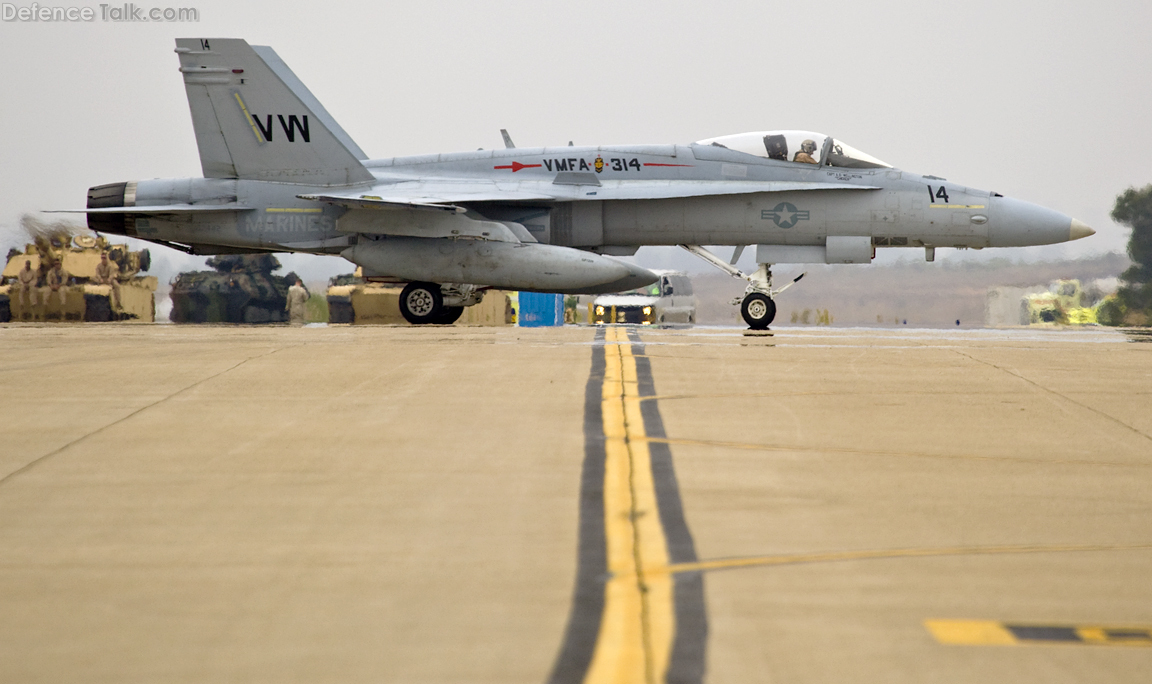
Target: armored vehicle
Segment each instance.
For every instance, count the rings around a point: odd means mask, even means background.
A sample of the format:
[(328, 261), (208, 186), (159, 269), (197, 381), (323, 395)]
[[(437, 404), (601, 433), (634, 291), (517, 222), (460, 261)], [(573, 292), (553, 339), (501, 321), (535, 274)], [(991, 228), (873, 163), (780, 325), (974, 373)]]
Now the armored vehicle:
[[(156, 277), (138, 275), (150, 267), (149, 250), (131, 251), (126, 244), (109, 244), (105, 238), (88, 235), (73, 236), (64, 232), (35, 236), (34, 242), (26, 245), (24, 251), (10, 250), (0, 286), (0, 321), (89, 321), (138, 320), (150, 322), (154, 320), (154, 295), (157, 285)], [(111, 274), (112, 284), (101, 283), (97, 272), (105, 254), (109, 265), (103, 269)], [(21, 272), (26, 270), (31, 275), (22, 277)]]
[(1097, 313), (1094, 308), (1084, 306), (1084, 293), (1080, 281), (1076, 279), (1055, 280), (1050, 284), (1048, 292), (1025, 295), (1021, 301), (1021, 322), (1026, 325), (1049, 324), (1076, 325), (1097, 324)]
[(271, 254), (227, 254), (211, 257), (205, 263), (215, 270), (179, 273), (172, 285), (170, 295), (172, 302), (170, 321), (177, 323), (243, 323), (254, 324), (287, 322), (286, 300), (288, 288), (295, 283), (297, 276), (291, 272), (282, 277), (272, 273), (281, 268), (280, 262)]
[(355, 322), (355, 312), (352, 301), (353, 294), (359, 291), (366, 282), (361, 276), (358, 268), (356, 273), (338, 275), (329, 279), (329, 287), (326, 297), (329, 315), (329, 323), (342, 324), (349, 324)]

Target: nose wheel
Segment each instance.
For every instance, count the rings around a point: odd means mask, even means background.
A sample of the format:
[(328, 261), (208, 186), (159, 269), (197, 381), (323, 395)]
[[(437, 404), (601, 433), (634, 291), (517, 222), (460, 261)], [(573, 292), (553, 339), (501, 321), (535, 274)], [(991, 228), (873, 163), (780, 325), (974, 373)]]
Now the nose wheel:
[(743, 299), (741, 305), (741, 315), (750, 328), (756, 330), (766, 330), (776, 315), (776, 305), (773, 299), (761, 292), (754, 292), (746, 295)]

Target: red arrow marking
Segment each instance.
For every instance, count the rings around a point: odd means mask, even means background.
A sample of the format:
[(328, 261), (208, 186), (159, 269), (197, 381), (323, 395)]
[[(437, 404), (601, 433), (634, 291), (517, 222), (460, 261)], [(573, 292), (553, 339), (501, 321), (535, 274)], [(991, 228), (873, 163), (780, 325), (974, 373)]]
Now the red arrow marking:
[(542, 164), (523, 164), (514, 161), (511, 165), (499, 166), (494, 166), (494, 169), (510, 169), (515, 172), (525, 168), (537, 168), (542, 166)]

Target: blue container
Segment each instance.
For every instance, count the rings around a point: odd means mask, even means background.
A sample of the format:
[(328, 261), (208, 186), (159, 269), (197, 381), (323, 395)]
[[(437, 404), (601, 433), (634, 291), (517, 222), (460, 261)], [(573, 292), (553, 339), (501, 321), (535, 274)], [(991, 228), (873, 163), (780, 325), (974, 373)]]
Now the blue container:
[(520, 309), (518, 313), (518, 326), (525, 327), (561, 326), (564, 322), (563, 295), (520, 292), (518, 296)]

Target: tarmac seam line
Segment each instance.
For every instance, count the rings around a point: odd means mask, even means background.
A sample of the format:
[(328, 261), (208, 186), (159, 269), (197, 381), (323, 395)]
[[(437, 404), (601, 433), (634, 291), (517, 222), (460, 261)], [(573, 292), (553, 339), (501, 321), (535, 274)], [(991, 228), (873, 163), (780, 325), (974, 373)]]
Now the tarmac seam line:
[[(636, 458), (633, 452), (633, 441), (631, 437), (636, 427), (629, 425), (627, 414), (625, 414), (624, 422), (628, 455), (628, 485), (630, 496), (630, 516), (633, 541), (632, 546), (634, 566), (639, 569), (636, 575), (636, 581), (640, 596), (640, 625), (643, 648), (645, 680), (651, 684), (656, 684), (653, 657), (653, 640), (651, 622), (650, 594), (645, 575), (645, 564), (641, 549), (642, 542), (640, 527), (636, 523), (640, 516), (646, 513), (637, 508)], [(619, 400), (623, 401), (625, 395), (621, 393)]]
[(1073, 399), (1061, 393), (1040, 384), (1018, 373), (990, 362), (979, 359), (956, 349), (951, 349), (956, 353), (977, 362), (994, 368), (1020, 379), (1033, 386), (1107, 419), (1129, 430), (1148, 441), (1152, 442), (1151, 436), (1111, 415)]
[(871, 560), (886, 560), (904, 558), (924, 558), (956, 556), (1007, 555), (1041, 553), (1062, 553), (1116, 551), (1152, 551), (1152, 542), (1142, 544), (1042, 545), (988, 546), (894, 549), (827, 552), (721, 559), (691, 563), (670, 564), (664, 571), (674, 574), (757, 567)]
[(289, 347), (281, 347), (254, 356), (248, 357), (221, 371), (192, 383), (174, 392), (151, 403), (141, 407), (117, 419), (79, 437), (74, 440), (38, 457), (21, 467), (7, 474), (0, 478), (0, 487), (12, 479), (27, 472), (48, 459), (67, 450), (90, 437), (114, 427), (151, 408), (163, 403), (180, 394), (227, 373), (252, 360), (273, 354)]
[(1066, 459), (1044, 459), (1007, 456), (983, 456), (968, 454), (938, 454), (813, 446), (746, 443), (715, 440), (705, 440), (647, 437), (647, 441), (671, 444), (734, 449), (754, 451), (818, 453), (829, 454), (845, 454), (888, 457), (984, 461), (996, 463), (1018, 463), (1044, 465), (1059, 465), (1105, 467), (1142, 468), (1152, 467), (1152, 463), (1127, 463)]

